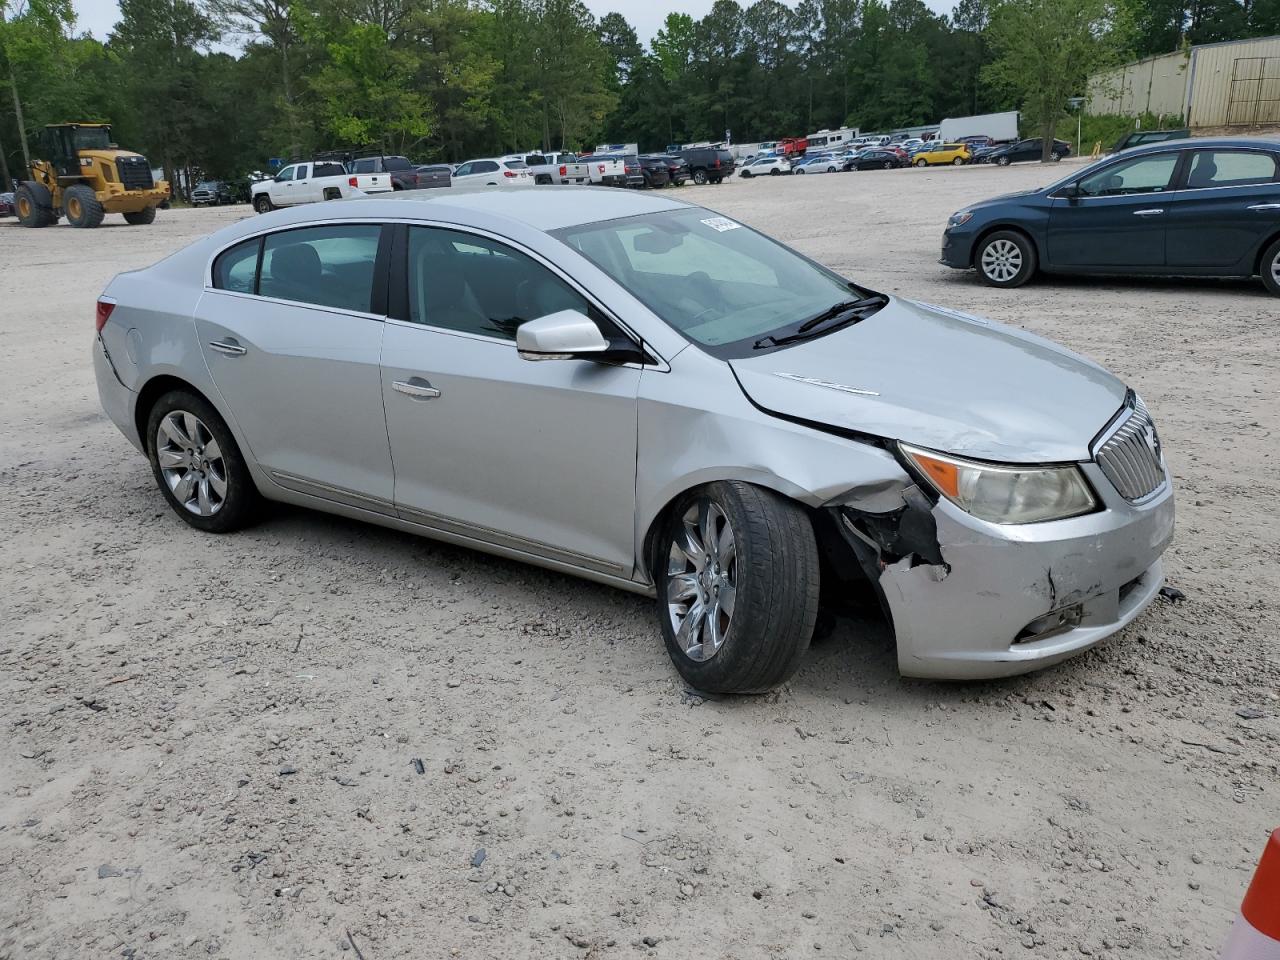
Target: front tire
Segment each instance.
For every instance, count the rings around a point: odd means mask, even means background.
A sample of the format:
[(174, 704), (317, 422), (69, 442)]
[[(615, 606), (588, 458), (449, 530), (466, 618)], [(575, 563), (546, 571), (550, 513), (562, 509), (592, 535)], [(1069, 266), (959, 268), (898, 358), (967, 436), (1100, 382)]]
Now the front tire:
[(682, 678), (698, 690), (720, 693), (761, 692), (780, 685), (796, 672), (808, 648), (819, 608), (819, 557), (812, 527), (803, 507), (769, 490), (738, 481), (721, 481), (691, 491), (675, 503), (664, 528), (655, 574), (661, 628), (668, 653)]
[(86, 184), (73, 184), (64, 191), (63, 204), (68, 223), (76, 228), (96, 228), (102, 223), (105, 213), (103, 206), (97, 199), (94, 191)]
[(1037, 267), (1037, 258), (1035, 248), (1024, 234), (1015, 231), (1005, 230), (995, 232), (985, 238), (975, 253), (974, 263), (982, 280), (989, 285), (1004, 288), (1014, 288), (1022, 286), (1033, 276)]
[(44, 185), (34, 182), (24, 182), (18, 186), (15, 192), (15, 205), (19, 221), (23, 227), (37, 228), (54, 225), (57, 221), (57, 217), (53, 210), (51, 193)]
[(962, 157), (957, 157), (953, 159), (952, 164), (954, 166), (958, 166), (963, 165), (965, 161)]
[(1280, 295), (1280, 238), (1267, 248), (1262, 257), (1260, 271), (1263, 283), (1267, 290), (1274, 295)]
[(129, 225), (150, 225), (155, 221), (156, 215), (156, 207), (147, 207), (140, 211), (134, 212), (127, 212), (123, 214), (124, 218)]
[(157, 484), (174, 512), (190, 525), (205, 532), (226, 533), (245, 527), (258, 519), (261, 499), (248, 468), (228, 427), (213, 406), (201, 396), (187, 390), (175, 390), (161, 396), (148, 415), (146, 431), (147, 452)]
[(255, 211), (259, 214), (265, 214), (270, 212), (275, 208), (271, 201), (269, 195), (265, 194), (261, 194), (255, 199), (253, 204)]

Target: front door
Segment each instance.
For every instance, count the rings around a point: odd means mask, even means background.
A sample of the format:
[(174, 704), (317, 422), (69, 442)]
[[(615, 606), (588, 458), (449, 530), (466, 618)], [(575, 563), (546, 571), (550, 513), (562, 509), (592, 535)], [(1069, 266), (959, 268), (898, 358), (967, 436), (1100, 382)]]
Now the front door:
[(1170, 212), (1167, 245), (1169, 266), (1187, 268), (1189, 272), (1224, 270), (1252, 274), (1259, 245), (1280, 226), (1280, 181), (1276, 154), (1263, 149), (1214, 149), (1192, 151), (1183, 189), (1178, 192)]
[[(377, 225), (345, 224), (281, 231), (234, 246), (215, 261), (213, 290), (206, 290), (196, 309), (196, 328), (211, 375), (254, 459), (276, 482), (288, 488), (358, 506), (391, 511), (393, 476), (384, 418), (379, 364), (385, 323), (372, 309), (373, 278), (381, 228)], [(261, 243), (261, 272), (256, 271)]]
[(1166, 233), (1174, 193), (1170, 190), (1179, 154), (1173, 151), (1118, 161), (1075, 182), (1079, 192), (1073, 197), (1053, 199), (1047, 234), (1047, 267), (1118, 269), (1156, 267), (1165, 264)]
[(407, 228), (407, 303), (402, 320), (388, 320), (383, 350), (383, 398), (395, 469), (395, 502), (403, 518), (490, 544), (616, 576), (630, 577), (634, 564), (634, 532), (638, 367), (573, 360), (530, 361), (519, 358), (513, 336), (522, 321), (566, 309), (577, 309), (608, 323), (579, 291), (534, 258), (488, 238), (441, 228)]

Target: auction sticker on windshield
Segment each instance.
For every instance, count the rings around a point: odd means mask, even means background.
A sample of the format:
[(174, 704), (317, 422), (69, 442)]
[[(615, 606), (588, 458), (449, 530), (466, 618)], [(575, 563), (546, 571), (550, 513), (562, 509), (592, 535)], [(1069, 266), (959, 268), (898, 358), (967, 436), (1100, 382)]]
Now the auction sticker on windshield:
[(723, 232), (739, 228), (741, 225), (729, 219), (721, 217), (715, 217), (700, 220), (700, 222), (713, 228), (718, 232)]

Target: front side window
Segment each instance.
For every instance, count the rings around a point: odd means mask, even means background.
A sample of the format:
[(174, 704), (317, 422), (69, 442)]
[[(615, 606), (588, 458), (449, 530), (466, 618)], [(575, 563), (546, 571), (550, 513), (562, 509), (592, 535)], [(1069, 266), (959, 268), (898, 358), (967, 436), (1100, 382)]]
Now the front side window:
[(365, 312), (370, 312), (376, 258), (381, 229), (378, 225), (344, 224), (284, 231), (266, 236), (257, 293), (262, 296), (327, 307)]
[(1187, 176), (1187, 187), (1192, 190), (1213, 187), (1238, 186), (1274, 182), (1277, 178), (1277, 162), (1272, 154), (1254, 151), (1194, 151)]
[(409, 230), (408, 269), (410, 320), (415, 323), (514, 341), (517, 327), (525, 321), (568, 309), (591, 315), (588, 301), (559, 277), (527, 255), (485, 237), (441, 228), (413, 227)]
[(473, 172), (473, 163), (464, 163), (452, 174), (459, 177), (468, 175)]
[(713, 347), (744, 342), (748, 350), (753, 341), (790, 329), (837, 304), (863, 295), (859, 288), (762, 235), (731, 220), (697, 209), (672, 211), (567, 228), (554, 232), (555, 236), (586, 257), (680, 333), (698, 343)]
[(1176, 152), (1141, 157), (1115, 164), (1081, 179), (1078, 184), (1081, 194), (1087, 196), (1115, 196), (1164, 192), (1168, 189), (1178, 158)]
[(293, 180), (294, 178), (296, 168), (293, 166), (288, 166), (281, 170), (274, 178), (277, 182), (284, 182)]
[(255, 292), (255, 284), (261, 238), (255, 238), (243, 242), (223, 252), (215, 261), (213, 271), (213, 286), (218, 289), (251, 294)]

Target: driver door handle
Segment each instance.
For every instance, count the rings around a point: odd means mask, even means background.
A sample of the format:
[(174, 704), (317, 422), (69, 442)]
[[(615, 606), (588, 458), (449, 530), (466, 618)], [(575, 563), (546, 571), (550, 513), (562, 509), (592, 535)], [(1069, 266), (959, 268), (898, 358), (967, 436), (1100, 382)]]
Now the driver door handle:
[(1163, 214), (1165, 212), (1163, 208), (1150, 208), (1134, 211), (1134, 215), (1142, 217), (1154, 216)]
[(208, 343), (209, 347), (225, 355), (234, 357), (245, 355), (247, 351), (245, 347), (241, 345), (233, 339), (226, 340), (215, 340)]
[(1248, 206), (1247, 209), (1257, 211), (1265, 211), (1280, 210), (1280, 203), (1261, 203)]
[(419, 378), (412, 378), (407, 381), (394, 381), (392, 385), (394, 390), (410, 397), (415, 400), (427, 400), (437, 398), (441, 395), (440, 391), (432, 386), (429, 382)]

